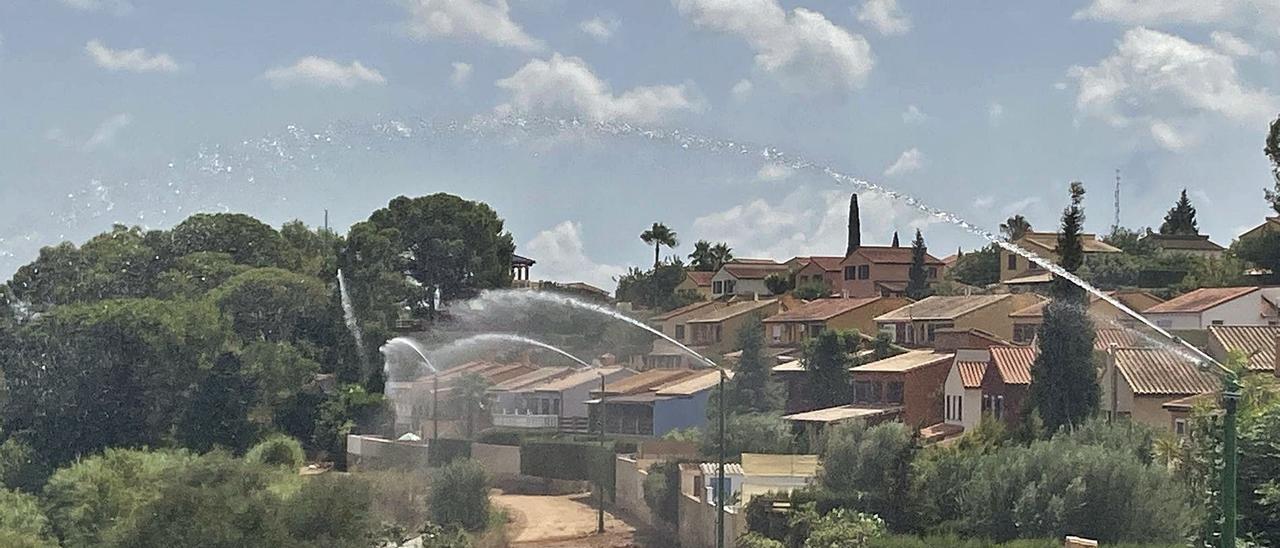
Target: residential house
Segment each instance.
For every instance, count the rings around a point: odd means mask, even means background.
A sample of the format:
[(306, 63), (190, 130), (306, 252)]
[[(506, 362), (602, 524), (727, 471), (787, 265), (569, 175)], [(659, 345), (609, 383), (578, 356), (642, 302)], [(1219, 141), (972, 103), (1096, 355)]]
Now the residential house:
[(1277, 343), (1280, 339), (1280, 326), (1275, 325), (1259, 326), (1229, 325), (1210, 325), (1208, 329), (1208, 353), (1217, 360), (1225, 363), (1231, 353), (1238, 353), (1246, 357), (1246, 369), (1251, 372), (1274, 372), (1277, 357), (1276, 350)]
[[(709, 301), (700, 301), (660, 314), (649, 319), (649, 323), (664, 334), (684, 344), (690, 344), (688, 321), (708, 312), (726, 307), (730, 304), (725, 300), (711, 300)], [(644, 368), (677, 368), (698, 366), (685, 350), (663, 338), (655, 338), (651, 351), (644, 358)]]
[(494, 425), (499, 427), (497, 415), (531, 415), (552, 416), (559, 415), (560, 402), (547, 398), (530, 398), (524, 395), (523, 389), (567, 376), (576, 370), (570, 367), (543, 367), (492, 385), (486, 392), (489, 402), (488, 407), (494, 416)]
[(593, 399), (587, 401), (592, 422), (598, 425), (602, 412), (607, 434), (660, 437), (675, 429), (705, 427), (707, 402), (711, 391), (719, 382), (721, 371), (708, 369), (654, 369), (605, 385), (603, 393), (597, 388), (592, 394)]
[(819, 464), (817, 455), (762, 454), (745, 453), (741, 454), (741, 467), (743, 474), (743, 481), (740, 500), (742, 505), (746, 505), (756, 496), (771, 493), (787, 493), (804, 488), (812, 482), (817, 475)]
[(1264, 222), (1241, 234), (1238, 238), (1242, 240), (1248, 238), (1258, 236), (1268, 231), (1280, 231), (1280, 215), (1265, 218)]
[(853, 405), (875, 408), (899, 408), (898, 419), (910, 426), (918, 429), (943, 421), (943, 404), (944, 386), (955, 353), (941, 353), (924, 350), (915, 350), (854, 367), (852, 371), (853, 383)]
[(957, 349), (944, 385), (944, 422), (958, 426), (966, 431), (974, 429), (981, 419), (982, 387), (983, 380), (991, 361), (990, 349)]
[(1168, 414), (1167, 428), (1178, 437), (1185, 437), (1189, 435), (1189, 428), (1192, 412), (1199, 406), (1216, 407), (1220, 404), (1221, 392), (1212, 392), (1189, 396), (1169, 401), (1161, 405), (1162, 409)]
[(988, 349), (992, 359), (982, 379), (982, 399), (978, 409), (982, 415), (988, 414), (1012, 427), (1018, 424), (1027, 405), (1031, 380), (1031, 371), (1038, 355), (1038, 348), (1023, 346), (993, 346)]
[[(452, 396), (456, 381), (469, 374), (477, 374), (493, 385), (535, 371), (536, 367), (526, 363), (507, 364), (483, 360), (479, 360), (459, 365), (433, 375), (426, 375), (410, 381), (386, 381), (384, 393), (392, 405), (394, 413), (393, 425), (397, 433), (413, 432), (420, 434), (433, 418), (432, 413), (439, 413), (440, 420), (451, 421), (459, 419), (463, 415), (461, 405)], [(439, 405), (433, 405), (438, 397)]]
[(738, 331), (747, 324), (753, 315), (765, 318), (778, 312), (781, 306), (779, 299), (762, 299), (732, 302), (726, 306), (704, 311), (686, 321), (687, 333), (686, 344), (703, 354), (711, 353), (722, 354), (737, 348)]
[(1009, 316), (1013, 311), (1022, 309), (1042, 299), (1034, 294), (1019, 294), (952, 296), (932, 296), (875, 318), (879, 332), (887, 334), (894, 342), (907, 346), (923, 347), (934, 346), (937, 330), (951, 328), (965, 329), (976, 328), (1006, 341), (1013, 337), (1013, 320)]
[(1195, 290), (1149, 308), (1142, 314), (1162, 328), (1174, 330), (1203, 330), (1214, 325), (1280, 325), (1280, 287), (1245, 286), (1240, 287), (1204, 288)]
[(1209, 240), (1209, 235), (1191, 234), (1164, 234), (1149, 232), (1139, 239), (1150, 243), (1162, 252), (1173, 254), (1180, 254), (1200, 257), (1213, 258), (1220, 257), (1226, 249), (1222, 246)]
[(822, 440), (824, 432), (829, 428), (843, 423), (858, 422), (868, 425), (873, 425), (893, 420), (898, 417), (902, 410), (900, 406), (880, 407), (873, 407), (855, 404), (848, 404), (839, 406), (809, 410), (785, 415), (781, 418), (792, 423), (794, 428), (802, 429), (810, 447), (818, 447)]
[(802, 304), (795, 308), (767, 317), (763, 321), (767, 343), (772, 346), (797, 346), (827, 329), (844, 330), (856, 330), (861, 333), (872, 334), (876, 329), (875, 317), (912, 303), (910, 299), (903, 297), (870, 297), (866, 298), (835, 298), (819, 299)]
[(737, 295), (748, 296), (765, 296), (772, 295), (765, 283), (765, 279), (771, 275), (788, 276), (790, 272), (787, 265), (767, 259), (734, 259), (721, 267), (712, 278), (712, 296), (717, 297)]
[(528, 286), (530, 280), (529, 275), (531, 267), (536, 264), (535, 260), (512, 253), (511, 264), (511, 270), (513, 285), (515, 287), (524, 287)]
[(587, 369), (573, 369), (567, 374), (509, 390), (513, 405), (504, 405), (494, 409), (492, 418), (494, 426), (513, 428), (543, 428), (569, 432), (587, 432), (589, 428), (588, 408), (585, 402), (590, 398), (591, 390), (599, 390), (601, 378), (607, 383), (621, 380), (636, 375), (635, 371), (623, 367), (607, 366)]
[(1162, 407), (1166, 403), (1190, 396), (1209, 393), (1219, 389), (1221, 384), (1214, 375), (1198, 367), (1194, 363), (1178, 353), (1162, 348), (1114, 348), (1109, 350), (1100, 382), (1102, 390), (1101, 409), (1110, 416), (1127, 417), (1134, 421), (1159, 429), (1171, 430), (1168, 412)]
[[(1049, 301), (1043, 300), (1009, 314), (1013, 324), (1012, 342), (1019, 344), (1029, 344), (1034, 340), (1043, 321), (1043, 312)], [(1099, 323), (1115, 322), (1128, 327), (1135, 327), (1138, 321), (1132, 318), (1108, 301), (1091, 294), (1087, 313)], [(1132, 291), (1110, 291), (1105, 293), (1132, 310), (1140, 313), (1165, 301), (1148, 292), (1134, 290)]]
[(703, 299), (711, 300), (714, 296), (712, 290), (712, 279), (717, 272), (707, 271), (686, 270), (684, 278), (675, 288), (676, 293), (685, 292), (691, 292), (698, 295)]
[(805, 258), (808, 260), (798, 269), (794, 271), (794, 282), (796, 287), (813, 284), (823, 284), (829, 293), (838, 291), (842, 286), (842, 263), (846, 257), (840, 256), (813, 256)]
[[(859, 246), (843, 259), (840, 265), (842, 270), (841, 282), (839, 288), (843, 296), (856, 298), (880, 296), (904, 296), (909, 279), (909, 272), (912, 262), (912, 249), (908, 247), (876, 246)], [(926, 270), (927, 280), (931, 283), (941, 280), (945, 267), (944, 262), (926, 253), (924, 266)]]
[[(1001, 247), (1000, 252), (1000, 282), (1009, 285), (1038, 284), (1050, 282), (1053, 278), (1047, 270), (1021, 256)], [(1055, 264), (1060, 260), (1057, 247), (1058, 233), (1042, 232), (1028, 232), (1013, 243)], [(1102, 241), (1093, 234), (1080, 234), (1085, 255), (1112, 253), (1121, 253), (1121, 250)]]

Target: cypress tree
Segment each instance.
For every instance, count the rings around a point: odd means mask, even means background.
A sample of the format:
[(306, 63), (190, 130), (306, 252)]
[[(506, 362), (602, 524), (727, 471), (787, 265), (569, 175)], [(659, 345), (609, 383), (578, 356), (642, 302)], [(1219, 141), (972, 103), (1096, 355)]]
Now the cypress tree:
[(734, 378), (728, 383), (729, 399), (727, 409), (734, 413), (766, 412), (775, 411), (780, 408), (778, 393), (770, 378), (771, 370), (763, 353), (764, 343), (764, 329), (758, 315), (752, 315), (738, 333), (738, 342), (742, 353), (734, 372)]
[[(1049, 433), (1066, 425), (1079, 424), (1096, 412), (1101, 397), (1093, 360), (1094, 328), (1087, 314), (1085, 292), (1063, 278), (1055, 278), (1053, 300), (1046, 306), (1038, 338), (1040, 351), (1031, 370), (1030, 403)], [(1058, 242), (1061, 266), (1073, 274), (1083, 264), (1083, 247), (1081, 235), (1084, 218), (1082, 204), (1084, 189), (1080, 183), (1074, 182), (1070, 186), (1071, 204), (1064, 210)]]
[(1162, 224), (1159, 229), (1160, 234), (1175, 235), (1194, 235), (1199, 233), (1196, 219), (1196, 211), (1188, 199), (1186, 189), (1182, 189), (1179, 199), (1166, 215)]
[(845, 333), (833, 330), (825, 330), (816, 337), (807, 342), (804, 353), (804, 363), (807, 373), (809, 401), (817, 408), (831, 407), (849, 403), (852, 399), (851, 377), (848, 370), (851, 365), (850, 352), (857, 350), (860, 340), (857, 333)]
[(909, 298), (918, 300), (928, 296), (930, 292), (925, 263), (927, 249), (921, 231), (917, 228), (915, 238), (912, 243), (912, 260), (908, 274), (909, 278), (906, 293)]

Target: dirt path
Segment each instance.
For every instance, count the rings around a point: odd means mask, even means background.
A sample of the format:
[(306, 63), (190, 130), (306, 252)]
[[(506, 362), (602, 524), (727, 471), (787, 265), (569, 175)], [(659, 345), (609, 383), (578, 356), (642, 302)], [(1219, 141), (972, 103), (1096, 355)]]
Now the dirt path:
[(597, 548), (623, 548), (648, 546), (643, 534), (637, 535), (636, 528), (606, 511), (605, 516), (605, 535), (596, 535), (597, 513), (594, 499), (589, 493), (563, 496), (541, 496), (496, 494), (491, 497), (491, 502), (505, 509), (512, 522), (508, 525), (508, 535), (512, 546), (548, 548), (588, 547)]

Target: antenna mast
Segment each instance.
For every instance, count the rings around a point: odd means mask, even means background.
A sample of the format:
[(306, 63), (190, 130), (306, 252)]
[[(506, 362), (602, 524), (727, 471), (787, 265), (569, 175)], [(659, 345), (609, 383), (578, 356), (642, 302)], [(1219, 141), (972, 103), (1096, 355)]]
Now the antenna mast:
[(1120, 170), (1116, 168), (1115, 173), (1114, 210), (1114, 216), (1113, 233), (1121, 227), (1121, 179)]

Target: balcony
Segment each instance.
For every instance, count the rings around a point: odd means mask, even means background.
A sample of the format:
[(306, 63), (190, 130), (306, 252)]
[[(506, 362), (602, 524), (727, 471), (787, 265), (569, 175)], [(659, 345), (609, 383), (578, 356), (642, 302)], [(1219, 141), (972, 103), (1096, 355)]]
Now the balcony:
[(511, 414), (493, 414), (492, 419), (493, 425), (497, 427), (537, 429), (557, 429), (559, 425), (559, 417), (556, 415), (533, 415)]

